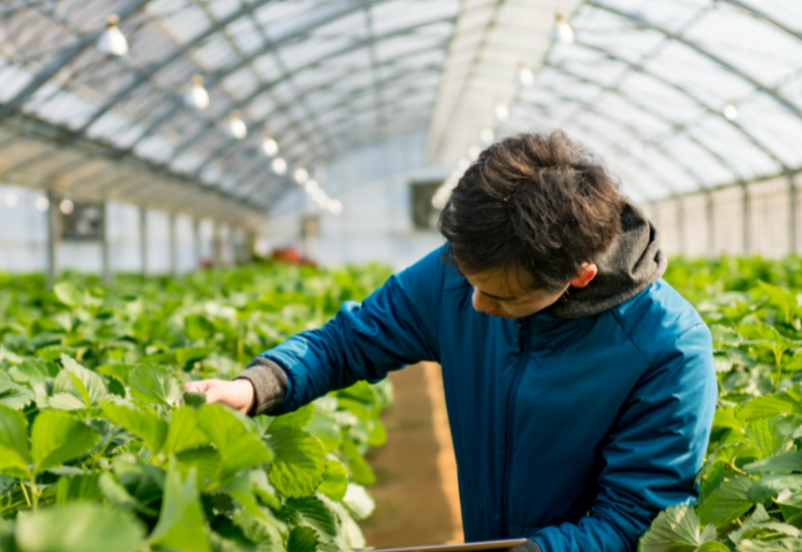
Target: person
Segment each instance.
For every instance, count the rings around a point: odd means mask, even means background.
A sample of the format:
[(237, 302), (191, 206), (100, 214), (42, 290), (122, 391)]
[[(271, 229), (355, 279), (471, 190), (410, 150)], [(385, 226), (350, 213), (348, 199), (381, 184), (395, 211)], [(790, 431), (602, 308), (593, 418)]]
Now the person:
[(708, 444), (717, 394), (710, 332), (696, 311), (661, 278), (667, 263), (656, 230), (638, 207), (619, 193), (619, 183), (590, 153), (558, 131), (550, 134), (524, 133), (504, 139), (485, 150), (460, 179), (440, 217), (439, 228), (447, 244), (389, 280), (361, 304), (347, 302), (332, 321), (320, 329), (301, 333), (255, 359), (244, 373), (231, 382), (209, 380), (187, 384), (187, 390), (205, 392), (209, 400), (222, 402), (251, 415), (287, 413), (329, 392), (365, 379), (374, 383), (406, 365), (424, 361), (440, 362), (456, 459), (466, 542), (525, 536), (524, 552), (634, 551), (652, 519), (667, 506), (692, 502), (698, 494), (694, 484)]

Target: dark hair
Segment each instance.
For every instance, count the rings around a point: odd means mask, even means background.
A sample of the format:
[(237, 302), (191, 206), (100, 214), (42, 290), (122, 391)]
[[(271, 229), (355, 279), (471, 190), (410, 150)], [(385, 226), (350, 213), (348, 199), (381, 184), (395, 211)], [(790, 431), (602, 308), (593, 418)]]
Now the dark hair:
[(518, 277), (528, 274), (532, 278), (527, 286), (551, 290), (560, 290), (581, 270), (582, 262), (592, 262), (611, 245), (621, 226), (620, 217), (625, 201), (618, 191), (618, 181), (587, 151), (567, 138), (561, 130), (550, 134), (524, 133), (506, 138), (486, 149), (462, 176), (440, 216), (438, 228), (448, 241), (445, 258), (465, 274), (478, 274), (491, 270), (501, 269)]

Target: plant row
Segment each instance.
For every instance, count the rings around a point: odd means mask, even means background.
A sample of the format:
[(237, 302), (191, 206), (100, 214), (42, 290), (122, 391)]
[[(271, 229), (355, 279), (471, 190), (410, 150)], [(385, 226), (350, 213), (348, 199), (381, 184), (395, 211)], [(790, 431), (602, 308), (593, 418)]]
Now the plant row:
[(374, 505), (365, 487), (375, 479), (363, 456), (369, 447), (382, 444), (386, 437), (378, 415), (393, 399), (389, 384), (361, 384), (327, 395), (291, 414), (247, 418), (226, 407), (205, 402), (204, 394), (182, 394), (184, 382), (208, 377), (231, 378), (255, 356), (296, 333), (323, 325), (346, 299), (360, 300), (385, 280), (389, 271), (377, 266), (331, 271), (275, 265), (261, 266), (203, 273), (175, 279), (122, 277), (106, 288), (85, 277), (71, 276), (47, 293), (40, 276), (0, 277), (0, 551), (37, 552), (135, 550), (314, 552), (365, 547), (365, 543), (356, 521), (371, 514)]

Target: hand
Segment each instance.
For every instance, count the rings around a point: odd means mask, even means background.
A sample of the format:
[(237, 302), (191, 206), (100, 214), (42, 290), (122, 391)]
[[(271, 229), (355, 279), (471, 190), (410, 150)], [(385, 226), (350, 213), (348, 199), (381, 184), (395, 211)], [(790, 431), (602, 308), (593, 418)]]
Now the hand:
[(255, 394), (253, 386), (247, 379), (239, 379), (231, 381), (226, 381), (215, 379), (209, 379), (198, 381), (190, 382), (184, 385), (183, 392), (189, 392), (202, 393), (206, 394), (206, 399), (208, 403), (221, 403), (237, 410), (242, 414), (247, 415), (253, 405), (255, 398)]

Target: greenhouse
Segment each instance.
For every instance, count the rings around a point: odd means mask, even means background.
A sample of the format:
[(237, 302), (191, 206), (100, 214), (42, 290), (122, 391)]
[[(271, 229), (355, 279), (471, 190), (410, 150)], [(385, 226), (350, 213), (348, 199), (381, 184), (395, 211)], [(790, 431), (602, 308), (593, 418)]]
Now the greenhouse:
[(789, 0), (0, 0), (0, 552), (334, 552), (339, 550), (573, 552), (802, 552), (802, 3)]

